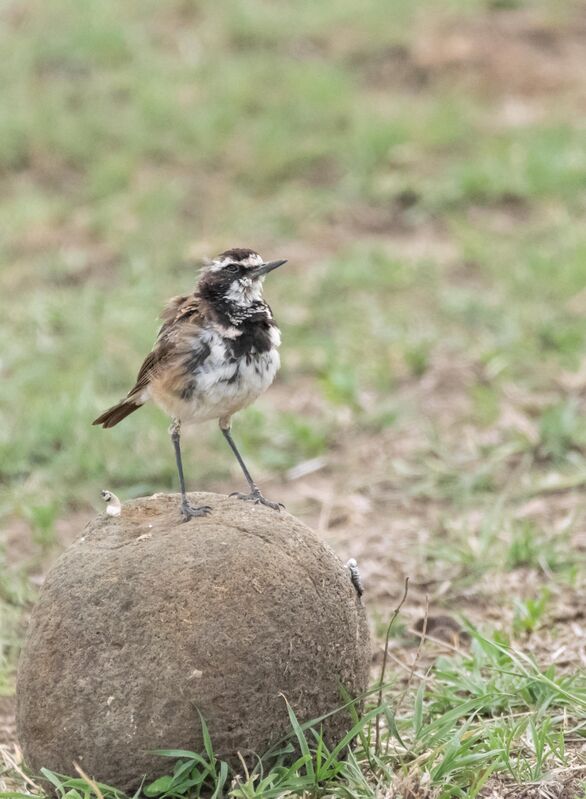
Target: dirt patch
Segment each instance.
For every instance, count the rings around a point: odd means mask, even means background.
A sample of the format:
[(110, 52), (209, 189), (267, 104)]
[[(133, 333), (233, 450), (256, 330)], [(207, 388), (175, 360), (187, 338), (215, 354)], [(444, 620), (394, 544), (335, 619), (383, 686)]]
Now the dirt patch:
[[(85, 213), (81, 210), (76, 217), (62, 224), (39, 223), (30, 225), (24, 233), (10, 243), (7, 249), (7, 256), (14, 261), (22, 264), (22, 268), (9, 270), (2, 278), (2, 284), (5, 291), (17, 293), (33, 280), (49, 287), (74, 287), (90, 282), (108, 285), (116, 278), (118, 254), (87, 228), (87, 221)], [(48, 252), (58, 252), (62, 267), (58, 272), (47, 268), (39, 274), (37, 259), (45, 257)]]
[(364, 81), (370, 88), (379, 89), (398, 88), (411, 91), (418, 91), (427, 87), (433, 81), (433, 72), (424, 62), (419, 60), (409, 46), (400, 44), (395, 44), (367, 55), (363, 53), (353, 55), (349, 60), (350, 65), (360, 72)]
[(53, 543), (42, 555), (42, 562), (39, 564), (39, 546), (35, 542), (34, 533), (30, 523), (21, 517), (13, 517), (5, 520), (0, 540), (6, 556), (6, 561), (10, 566), (19, 567), (28, 564), (33, 572), (46, 571), (52, 564), (61, 551), (72, 543), (78, 536), (83, 527), (94, 515), (93, 511), (89, 509), (83, 511), (70, 511), (66, 517), (59, 518), (55, 522)]
[(583, 787), (583, 781), (580, 777), (576, 777), (574, 771), (570, 768), (564, 773), (552, 774), (550, 779), (529, 784), (518, 785), (512, 784), (501, 778), (492, 778), (479, 795), (482, 799), (577, 799), (581, 794)]
[(568, 16), (552, 20), (547, 11), (527, 8), (495, 11), (472, 18), (447, 19), (420, 32), (409, 55), (417, 68), (435, 80), (447, 78), (487, 91), (535, 98), (563, 93), (575, 94), (586, 101), (586, 75), (583, 68), (586, 57), (586, 20), (583, 6), (580, 2)]
[(401, 202), (391, 201), (387, 206), (358, 205), (331, 216), (327, 224), (316, 225), (308, 231), (310, 241), (323, 250), (331, 254), (345, 251), (359, 240), (364, 243), (369, 243), (389, 253), (390, 257), (403, 259), (413, 262), (429, 259), (438, 264), (446, 264), (457, 263), (457, 250), (451, 237), (439, 221), (429, 216), (422, 218), (413, 214), (408, 210), (401, 206)]
[(444, 14), (420, 25), (413, 41), (407, 45), (396, 44), (373, 51), (362, 51), (348, 56), (349, 64), (360, 74), (366, 87), (376, 93), (392, 91), (417, 92), (435, 90), (439, 84), (460, 87), (494, 97), (502, 96), (508, 98), (502, 109), (502, 121), (511, 125), (526, 124), (542, 117), (546, 110), (535, 101), (560, 95), (574, 97), (582, 103), (586, 102), (586, 75), (583, 68), (586, 57), (586, 20), (583, 3), (576, 3), (573, 8), (560, 11), (556, 16), (546, 9), (494, 9), (473, 16)]

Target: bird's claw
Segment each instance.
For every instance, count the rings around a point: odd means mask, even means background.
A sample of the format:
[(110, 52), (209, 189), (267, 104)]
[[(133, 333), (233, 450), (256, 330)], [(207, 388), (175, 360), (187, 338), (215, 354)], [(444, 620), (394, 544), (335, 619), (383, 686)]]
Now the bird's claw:
[(283, 503), (275, 503), (265, 498), (262, 494), (259, 489), (257, 489), (248, 494), (244, 494), (239, 492), (233, 492), (228, 496), (232, 497), (236, 497), (242, 500), (254, 502), (256, 504), (261, 504), (277, 511), (285, 510), (285, 507)]
[(205, 506), (195, 507), (186, 502), (181, 504), (180, 510), (184, 522), (188, 521), (192, 518), (200, 517), (209, 515), (212, 511), (211, 506)]

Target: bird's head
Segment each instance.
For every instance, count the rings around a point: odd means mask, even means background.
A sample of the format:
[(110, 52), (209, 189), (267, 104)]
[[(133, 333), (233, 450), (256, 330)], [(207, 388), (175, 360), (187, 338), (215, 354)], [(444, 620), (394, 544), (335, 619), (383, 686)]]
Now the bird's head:
[(221, 302), (245, 308), (254, 304), (262, 299), (262, 285), (267, 274), (287, 262), (280, 260), (265, 262), (260, 255), (251, 249), (241, 248), (235, 248), (226, 251), (217, 256), (204, 267), (197, 287), (201, 295), (214, 304)]

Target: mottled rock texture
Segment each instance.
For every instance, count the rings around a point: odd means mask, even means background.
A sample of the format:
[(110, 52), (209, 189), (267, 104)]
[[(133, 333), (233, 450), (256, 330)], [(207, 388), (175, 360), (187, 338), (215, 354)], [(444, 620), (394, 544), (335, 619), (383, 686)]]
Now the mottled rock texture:
[[(126, 791), (169, 770), (170, 762), (150, 753), (157, 748), (203, 749), (198, 709), (207, 721), (218, 755), (236, 764), (236, 751), (262, 753), (290, 730), (283, 694), (303, 722), (340, 706), (340, 683), (354, 696), (366, 689), (369, 667), (368, 632), (365, 613), (342, 563), (309, 529), (287, 513), (212, 494), (192, 494), (192, 503), (211, 505), (212, 515), (181, 523), (177, 495), (158, 495), (125, 503), (120, 517), (99, 516), (61, 557), (48, 576), (32, 616), (19, 668), (17, 696), (17, 730), (28, 766), (37, 771), (42, 767), (70, 775), (76, 761), (92, 777)], [(331, 741), (340, 738), (347, 729), (348, 716), (340, 712), (325, 723)]]

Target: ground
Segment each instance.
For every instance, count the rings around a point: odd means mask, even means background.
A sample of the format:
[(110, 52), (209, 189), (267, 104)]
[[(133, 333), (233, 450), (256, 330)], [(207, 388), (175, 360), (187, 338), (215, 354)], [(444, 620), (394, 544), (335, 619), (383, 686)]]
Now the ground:
[[(190, 289), (199, 257), (235, 246), (253, 246), (270, 259), (286, 257), (290, 263), (267, 281), (267, 295), (284, 333), (280, 379), (260, 402), (236, 418), (234, 432), (266, 493), (316, 529), (341, 556), (359, 560), (376, 642), (372, 684), (381, 678), (387, 625), (409, 579), (408, 595), (390, 631), (383, 696), (395, 713), (396, 730), (375, 763), (362, 751), (363, 782), (328, 778), (317, 790), (328, 796), (445, 797), (579, 797), (585, 794), (585, 555), (586, 238), (582, 219), (586, 206), (586, 8), (583, 2), (500, 0), (322, 2), (318, 4), (179, 0), (88, 3), (4, 3), (0, 30), (6, 55), (0, 66), (5, 102), (0, 118), (0, 167), (3, 179), (0, 231), (0, 514), (0, 741), (8, 768), (0, 777), (8, 790), (23, 789), (13, 725), (14, 667), (27, 614), (47, 567), (101, 507), (100, 489), (109, 488), (124, 498), (175, 488), (174, 464), (163, 415), (145, 408), (111, 432), (90, 427), (91, 419), (126, 392), (156, 330), (155, 318), (166, 296)], [(241, 488), (241, 477), (218, 431), (210, 424), (185, 436), (189, 485), (222, 492)]]

